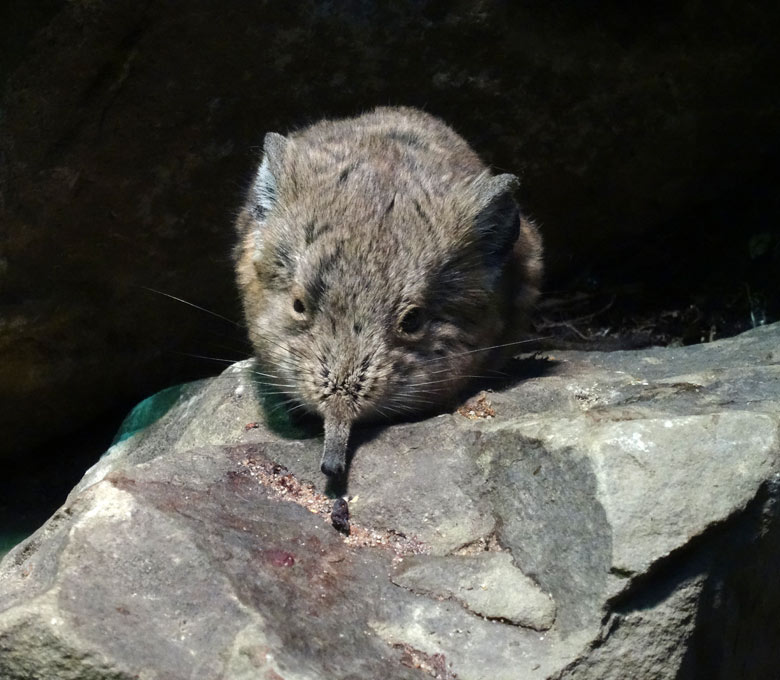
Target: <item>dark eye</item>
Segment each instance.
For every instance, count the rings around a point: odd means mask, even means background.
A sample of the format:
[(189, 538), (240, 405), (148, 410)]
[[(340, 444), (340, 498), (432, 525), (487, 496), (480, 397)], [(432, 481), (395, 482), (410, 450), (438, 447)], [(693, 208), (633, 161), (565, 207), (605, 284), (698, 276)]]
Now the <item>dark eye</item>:
[(421, 308), (417, 307), (411, 307), (402, 314), (399, 323), (399, 327), (402, 332), (406, 334), (413, 334), (421, 329), (423, 322), (423, 316)]
[(299, 298), (295, 298), (293, 304), (293, 309), (297, 314), (301, 314), (305, 313), (306, 309), (304, 304)]

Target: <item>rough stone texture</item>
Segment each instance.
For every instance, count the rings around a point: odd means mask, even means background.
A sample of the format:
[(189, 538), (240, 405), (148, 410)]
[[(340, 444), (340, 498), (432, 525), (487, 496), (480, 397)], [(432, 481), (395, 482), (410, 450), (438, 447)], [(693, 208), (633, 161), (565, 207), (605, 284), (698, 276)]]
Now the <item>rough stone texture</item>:
[(393, 583), (420, 593), (444, 599), (451, 598), (456, 600), (473, 613), (487, 618), (503, 620), (515, 625), (541, 630), (548, 630), (554, 622), (555, 608), (551, 598), (540, 590), (537, 585), (513, 565), (511, 555), (504, 553), (484, 552), (476, 555), (422, 556), (411, 556), (404, 559), (392, 578)]
[[(91, 0), (66, 2), (7, 0), (0, 11), (0, 270), (0, 432), (5, 456), (82, 424), (109, 405), (150, 393), (197, 367), (169, 350), (226, 354), (207, 329), (208, 317), (147, 292), (143, 285), (179, 296), (235, 319), (238, 315), (228, 256), (233, 240), (231, 224), (264, 133), (304, 124), (322, 116), (351, 114), (380, 103), (419, 105), (448, 120), (496, 167), (523, 175), (523, 201), (543, 226), (549, 269), (599, 267), (610, 255), (641, 247), (643, 233), (674, 216), (698, 214), (700, 207), (765, 174), (780, 135), (777, 44), (780, 16), (776, 3), (684, 2), (664, 6), (609, 3), (486, 2), (425, 0), (320, 2), (192, 0), (186, 4)], [(712, 236), (709, 222), (702, 227), (703, 239)]]
[(484, 394), (495, 417), (471, 419), (457, 413), (359, 432), (349, 478), (352, 535), (344, 538), (328, 522), (324, 479), (317, 469), (321, 438), (290, 439), (301, 427), (273, 414), (252, 378), (252, 362), (231, 366), (221, 377), (189, 384), (156, 396), (135, 409), (112, 449), (85, 477), (56, 516), (0, 563), (0, 676), (13, 680), (34, 677), (105, 679), (146, 678), (456, 678), (460, 680), (514, 680), (519, 677), (566, 680), (775, 678), (778, 665), (780, 586), (780, 323), (730, 339), (689, 348), (607, 353), (564, 353), (518, 360), (507, 386)]

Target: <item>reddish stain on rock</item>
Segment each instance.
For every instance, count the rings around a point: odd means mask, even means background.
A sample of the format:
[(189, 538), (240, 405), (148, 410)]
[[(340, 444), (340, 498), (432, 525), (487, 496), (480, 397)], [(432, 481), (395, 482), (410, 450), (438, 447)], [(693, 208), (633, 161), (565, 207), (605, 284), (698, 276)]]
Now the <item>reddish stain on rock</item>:
[(277, 549), (265, 551), (264, 558), (274, 566), (283, 567), (292, 567), (295, 563), (295, 558), (291, 553)]

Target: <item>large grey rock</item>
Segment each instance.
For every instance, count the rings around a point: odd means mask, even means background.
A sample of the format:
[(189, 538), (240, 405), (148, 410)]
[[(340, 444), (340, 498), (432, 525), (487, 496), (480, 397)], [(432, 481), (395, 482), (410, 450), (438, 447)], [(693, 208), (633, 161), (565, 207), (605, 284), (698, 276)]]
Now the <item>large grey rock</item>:
[[(0, 456), (8, 456), (84, 423), (110, 405), (150, 392), (196, 369), (176, 351), (208, 354), (219, 343), (206, 329), (208, 317), (146, 292), (145, 286), (172, 293), (232, 318), (239, 317), (228, 257), (233, 243), (231, 224), (265, 132), (302, 125), (323, 116), (353, 114), (381, 103), (418, 105), (450, 121), (495, 167), (522, 174), (524, 204), (543, 226), (549, 271), (596, 269), (618, 253), (642, 248), (644, 233), (683, 214), (679, 234), (689, 225), (709, 238), (711, 228), (701, 206), (733, 194), (734, 186), (765, 180), (780, 133), (780, 61), (777, 57), (778, 3), (684, 2), (658, 8), (628, 3), (569, 3), (408, 0), (390, 2), (269, 0), (255, 3), (191, 0), (186, 4), (130, 0), (54, 2), (5, 1), (0, 12), (0, 297)], [(747, 236), (733, 245), (747, 249)]]
[(780, 323), (730, 339), (689, 348), (607, 353), (564, 352), (517, 362), (517, 380), (454, 414), (359, 432), (349, 478), (352, 533), (346, 538), (329, 526), (325, 482), (318, 470), (320, 438), (292, 438), (296, 425), (274, 415), (252, 380), (252, 362), (233, 365), (218, 378), (177, 387), (140, 405), (128, 420), (118, 443), (88, 472), (57, 515), (0, 563), (0, 676), (7, 678), (409, 678), (430, 676), (463, 680), (568, 679), (774, 678), (780, 658), (780, 581)]

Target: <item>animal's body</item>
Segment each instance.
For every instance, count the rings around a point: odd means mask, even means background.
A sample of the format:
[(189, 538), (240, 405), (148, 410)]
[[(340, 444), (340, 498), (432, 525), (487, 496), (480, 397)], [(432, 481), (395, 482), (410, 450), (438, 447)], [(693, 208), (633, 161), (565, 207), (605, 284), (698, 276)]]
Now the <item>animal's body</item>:
[(381, 108), (352, 119), (321, 122), (286, 137), (273, 133), (266, 135), (263, 158), (237, 223), (236, 271), (248, 328), (257, 356), (289, 396), (324, 419), (325, 442), (321, 468), (327, 474), (342, 474), (351, 426), (359, 421), (422, 412), (451, 403), (469, 381), (507, 357), (506, 348), (485, 349), (519, 340), (528, 310), (537, 296), (541, 270), (541, 240), (535, 227), (522, 217), (512, 192), (518, 180), (509, 174), (492, 175), (464, 140), (437, 118), (411, 108)]

